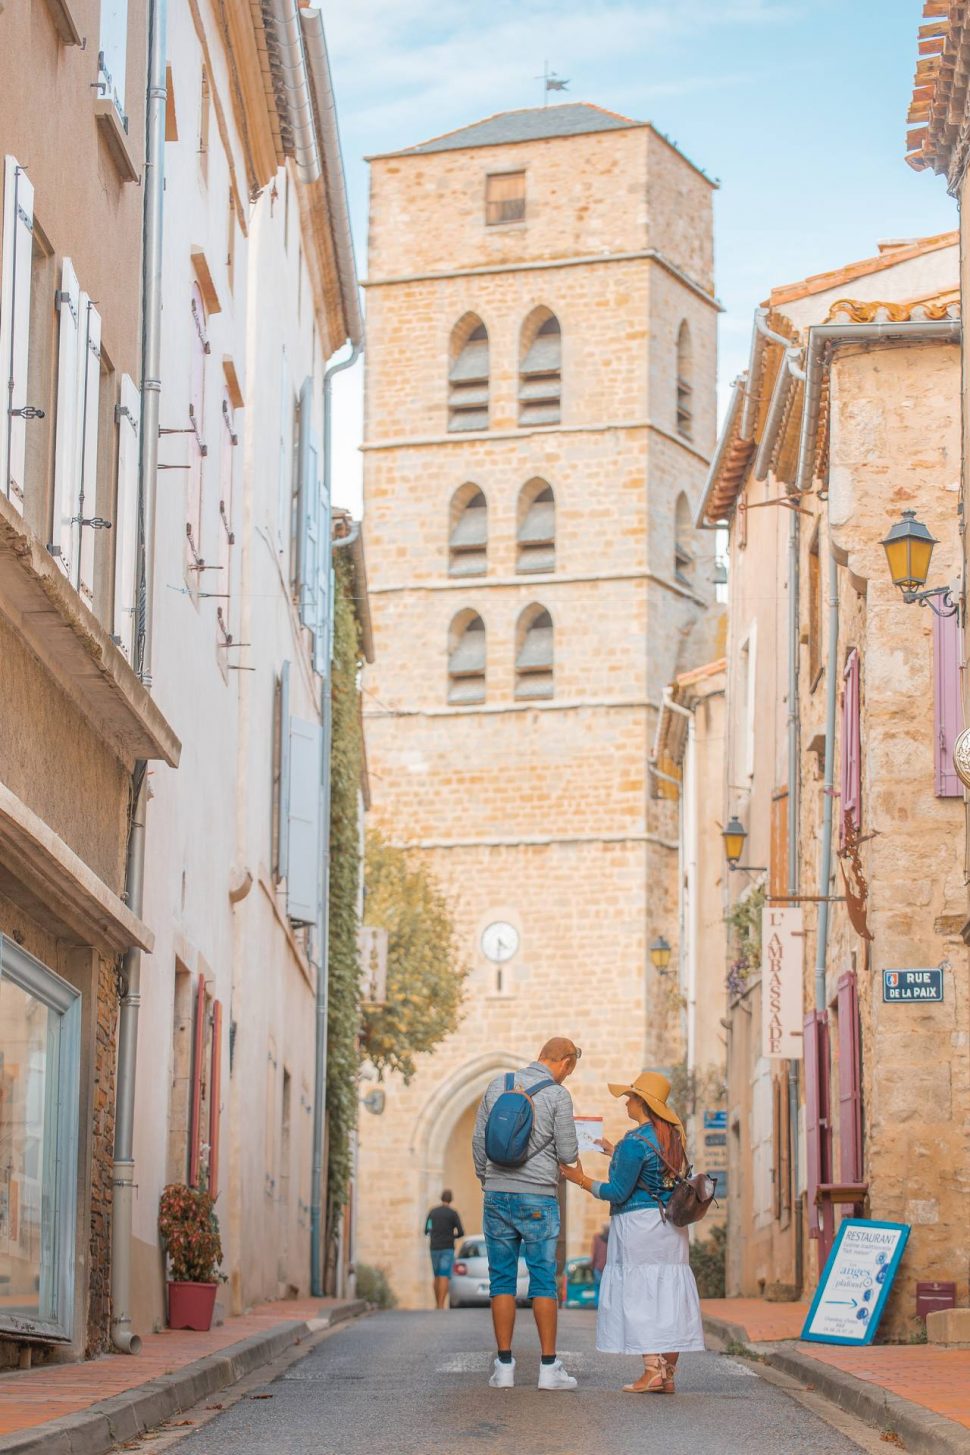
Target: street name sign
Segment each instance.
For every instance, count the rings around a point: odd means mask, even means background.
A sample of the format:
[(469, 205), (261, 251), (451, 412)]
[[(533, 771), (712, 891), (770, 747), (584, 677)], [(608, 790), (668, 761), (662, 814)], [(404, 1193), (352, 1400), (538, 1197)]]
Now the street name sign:
[(942, 968), (883, 970), (883, 987), (882, 1000), (887, 1003), (942, 1002), (944, 997)]
[(869, 1345), (874, 1337), (910, 1232), (909, 1225), (858, 1219), (844, 1219), (824, 1269), (801, 1335), (803, 1340), (844, 1345)]

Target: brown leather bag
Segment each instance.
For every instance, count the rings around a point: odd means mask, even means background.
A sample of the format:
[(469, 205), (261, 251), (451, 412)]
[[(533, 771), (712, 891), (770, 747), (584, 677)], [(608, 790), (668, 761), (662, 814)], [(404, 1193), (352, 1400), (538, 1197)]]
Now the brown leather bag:
[[(701, 1220), (715, 1200), (717, 1178), (705, 1173), (693, 1174), (693, 1168), (687, 1163), (686, 1173), (681, 1173), (665, 1158), (658, 1145), (653, 1148), (674, 1179), (674, 1189), (666, 1205), (660, 1197), (648, 1189), (657, 1202), (663, 1222), (670, 1221), (675, 1227), (685, 1227)], [(686, 1152), (683, 1158), (686, 1164)]]

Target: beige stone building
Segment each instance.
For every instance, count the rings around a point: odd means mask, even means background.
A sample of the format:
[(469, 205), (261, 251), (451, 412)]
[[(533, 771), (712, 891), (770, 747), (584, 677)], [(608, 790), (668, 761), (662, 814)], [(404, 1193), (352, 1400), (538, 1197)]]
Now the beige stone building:
[[(933, 576), (949, 584), (960, 579), (958, 543), (948, 525), (959, 495), (960, 429), (956, 237), (951, 235), (883, 244), (877, 257), (774, 291), (756, 316), (749, 373), (738, 382), (707, 487), (702, 517), (729, 525), (731, 563), (724, 816), (736, 817), (747, 834), (729, 901), (729, 1292), (784, 1297), (811, 1290), (843, 1214), (904, 1222), (913, 1229), (883, 1328), (904, 1338), (917, 1330), (915, 1292), (920, 1281), (953, 1282), (959, 1304), (967, 1303), (969, 1205), (963, 1179), (949, 1174), (967, 1163), (968, 1066), (962, 793), (949, 754), (960, 726), (958, 621), (905, 602), (891, 580), (881, 542), (904, 509), (914, 509), (939, 541)], [(763, 1030), (767, 946), (781, 908), (802, 909), (801, 992), (783, 1018), (802, 1055), (772, 1051)], [(940, 971), (943, 1001), (894, 1003), (892, 974), (918, 968)]]
[[(578, 1113), (605, 1112), (610, 1133), (622, 1128), (606, 1079), (680, 1062), (684, 1048), (679, 999), (652, 967), (647, 947), (660, 932), (677, 943), (675, 810), (650, 794), (647, 766), (665, 686), (682, 666), (683, 641), (711, 598), (711, 563), (692, 528), (714, 432), (715, 305), (712, 272), (711, 182), (651, 126), (579, 103), (500, 115), (372, 163), (365, 444), (365, 503), (377, 666), (365, 673), (365, 712), (375, 820), (389, 838), (423, 857), (453, 900), (470, 981), (462, 1025), (407, 1085), (391, 1080), (384, 1114), (361, 1125), (360, 1259), (386, 1267), (401, 1299), (411, 1306), (429, 1301), (423, 1217), (443, 1184), (450, 1184), (469, 1232), (480, 1226), (481, 1194), (471, 1168), (470, 1133), (479, 1096), (494, 1074), (526, 1063), (552, 1033), (571, 1034), (585, 1051), (571, 1086)], [(570, 1195), (565, 1240), (570, 1253), (584, 1251), (602, 1209)]]

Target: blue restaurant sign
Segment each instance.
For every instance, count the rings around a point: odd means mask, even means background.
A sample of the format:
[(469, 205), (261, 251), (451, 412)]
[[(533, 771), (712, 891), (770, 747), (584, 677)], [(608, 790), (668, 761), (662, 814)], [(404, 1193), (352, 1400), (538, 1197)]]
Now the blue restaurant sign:
[(883, 970), (883, 1002), (903, 1003), (926, 1002), (942, 1002), (944, 998), (943, 987), (943, 968)]

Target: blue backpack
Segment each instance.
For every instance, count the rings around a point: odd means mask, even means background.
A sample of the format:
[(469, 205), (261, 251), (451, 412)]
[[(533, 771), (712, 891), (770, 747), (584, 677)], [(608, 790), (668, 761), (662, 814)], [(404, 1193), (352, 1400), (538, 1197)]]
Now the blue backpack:
[[(529, 1146), (534, 1124), (533, 1098), (539, 1091), (556, 1084), (552, 1078), (543, 1079), (527, 1090), (515, 1087), (514, 1073), (506, 1073), (505, 1088), (499, 1095), (488, 1114), (485, 1130), (485, 1149), (488, 1160), (497, 1166), (518, 1167), (525, 1163), (529, 1154)], [(550, 1145), (553, 1140), (551, 1136), (544, 1146)]]

